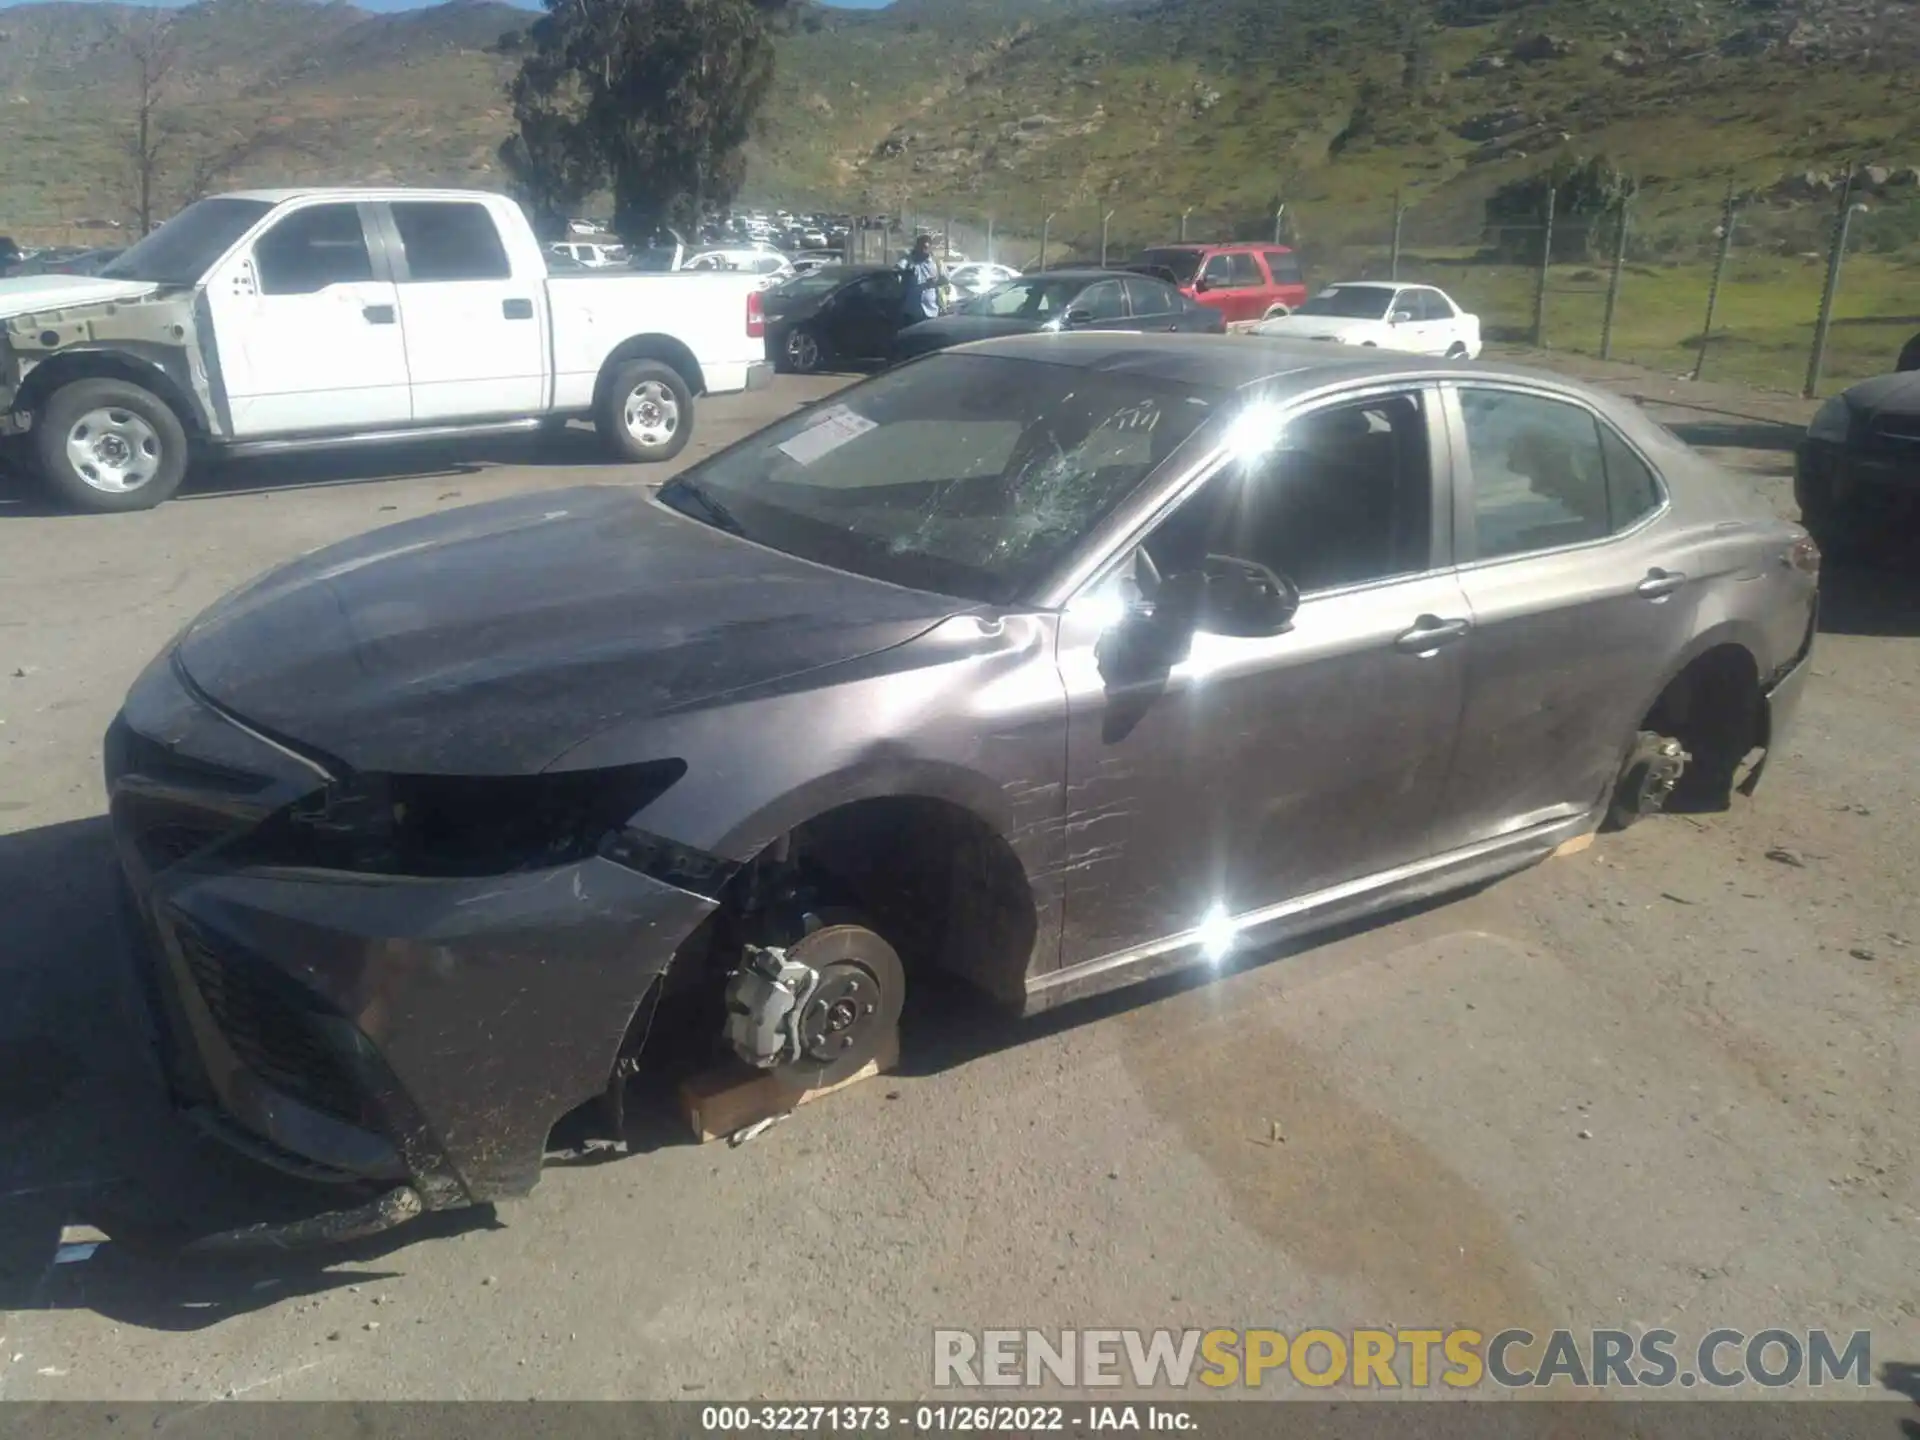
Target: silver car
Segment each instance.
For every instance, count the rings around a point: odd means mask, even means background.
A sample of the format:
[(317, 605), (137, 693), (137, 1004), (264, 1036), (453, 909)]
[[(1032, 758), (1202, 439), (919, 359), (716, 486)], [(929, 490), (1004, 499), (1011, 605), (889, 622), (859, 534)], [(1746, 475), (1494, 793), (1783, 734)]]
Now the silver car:
[(115, 830), (183, 1096), (210, 1095), (250, 1151), (341, 1179), (405, 1183), (415, 1209), (506, 1197), (532, 1185), (554, 1120), (593, 1095), (612, 1097), (652, 1026), (651, 994), (704, 989), (737, 1054), (804, 1090), (850, 1075), (887, 1044), (910, 986), (943, 969), (1023, 1012), (1493, 877), (1668, 803), (1721, 807), (1779, 745), (1809, 667), (1820, 557), (1807, 536), (1625, 402), (1543, 373), (1301, 343), (1091, 331), (988, 340), (912, 361), (783, 419), (649, 491), (627, 485), (534, 494), (419, 518), (301, 558), (215, 607), (137, 680), (104, 748)]

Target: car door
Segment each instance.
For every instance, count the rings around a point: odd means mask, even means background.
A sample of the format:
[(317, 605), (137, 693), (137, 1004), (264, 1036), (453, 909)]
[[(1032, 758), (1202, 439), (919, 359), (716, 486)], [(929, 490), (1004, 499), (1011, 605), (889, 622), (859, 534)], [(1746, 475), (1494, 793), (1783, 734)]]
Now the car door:
[(1307, 293), (1298, 257), (1292, 251), (1281, 249), (1263, 251), (1263, 259), (1271, 281), (1271, 287), (1267, 300), (1269, 309), (1272, 305), (1284, 305), (1290, 311), (1305, 301)]
[(829, 343), (835, 354), (849, 358), (870, 358), (887, 354), (891, 346), (901, 302), (901, 287), (897, 275), (877, 274), (864, 277), (843, 288), (832, 300), (828, 308), (826, 326)]
[(375, 429), (408, 422), (411, 412), (408, 362), (389, 262), (372, 208), (344, 201), (291, 207), (281, 212), (249, 247), (223, 261), (209, 277), (204, 292), (212, 319), (220, 382), (227, 399), (232, 435), (243, 438), (311, 432)]
[(395, 251), (394, 268), (413, 393), (413, 418), (420, 422), (527, 416), (544, 409), (547, 389), (547, 346), (541, 320), (541, 277), (516, 277), (488, 207), (473, 201), (408, 200), (383, 206)]
[(1455, 848), (1587, 813), (1608, 790), (1666, 667), (1691, 633), (1699, 591), (1686, 572), (1696, 567), (1675, 550), (1658, 473), (1611, 424), (1574, 397), (1490, 382), (1444, 390), (1455, 433), (1456, 544), (1462, 584), (1472, 615), (1466, 708), (1456, 760), (1438, 828), (1443, 847)]
[(1429, 288), (1417, 287), (1402, 291), (1398, 303), (1399, 308), (1411, 310), (1414, 318), (1410, 326), (1411, 338), (1406, 347), (1428, 355), (1443, 355), (1452, 341), (1451, 309), (1442, 296)]
[(1351, 391), (1294, 419), (1271, 454), (1224, 461), (1187, 488), (1185, 497), (1140, 542), (1163, 580), (1221, 555), (1261, 564), (1295, 581), (1304, 597), (1287, 633), (1255, 639), (1199, 634), (1172, 664), (1128, 662), (1129, 606), (1142, 589), (1130, 558), (1094, 583), (1064, 611), (1058, 651), (1069, 703), (1065, 965), (1083, 963), (1190, 930), (1214, 912), (1243, 917), (1425, 858), (1464, 697), (1466, 604), (1446, 557), (1445, 455), (1430, 386)]

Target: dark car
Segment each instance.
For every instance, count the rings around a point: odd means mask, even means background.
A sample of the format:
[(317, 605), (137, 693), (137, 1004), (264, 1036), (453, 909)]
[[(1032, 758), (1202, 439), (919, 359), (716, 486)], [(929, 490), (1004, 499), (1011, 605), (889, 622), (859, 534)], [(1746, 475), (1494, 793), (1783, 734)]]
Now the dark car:
[(1824, 549), (1839, 552), (1894, 525), (1909, 526), (1920, 513), (1920, 369), (1868, 378), (1826, 401), (1816, 413), (1796, 452), (1795, 493), (1805, 523)]
[(0, 235), (0, 274), (4, 274), (25, 258), (24, 252), (11, 236)]
[(11, 273), (16, 276), (51, 275), (95, 275), (125, 252), (122, 248), (79, 249), (64, 247), (41, 252), (15, 266)]
[(1915, 335), (1903, 346), (1896, 363), (1896, 370), (1902, 372), (1920, 371), (1920, 335)]
[(846, 362), (883, 359), (890, 357), (902, 307), (903, 280), (900, 272), (883, 267), (828, 265), (780, 284), (764, 293), (767, 355), (779, 370), (810, 374)]
[(1023, 276), (958, 304), (950, 314), (911, 325), (898, 336), (895, 355), (901, 360), (974, 341), (1037, 332), (1098, 331), (1224, 333), (1226, 327), (1218, 313), (1187, 300), (1161, 279), (1134, 271), (1085, 268), (1054, 270)]
[(203, 613), (135, 682), (104, 747), (113, 835), (141, 927), (175, 1091), (212, 1129), (266, 1162), (320, 1178), (384, 1185), (395, 1214), (525, 1192), (561, 1114), (619, 1089), (665, 995), (706, 996), (712, 1039), (798, 1091), (849, 1075), (891, 1040), (907, 988), (942, 970), (1021, 1014), (1492, 879), (1677, 799), (1724, 808), (1743, 760), (1780, 748), (1810, 663), (1818, 558), (1804, 532), (1618, 397), (1543, 373), (1314, 345), (1169, 335), (1022, 336), (916, 361), (782, 420), (650, 491), (625, 485), (533, 494), (407, 521), (295, 559)]

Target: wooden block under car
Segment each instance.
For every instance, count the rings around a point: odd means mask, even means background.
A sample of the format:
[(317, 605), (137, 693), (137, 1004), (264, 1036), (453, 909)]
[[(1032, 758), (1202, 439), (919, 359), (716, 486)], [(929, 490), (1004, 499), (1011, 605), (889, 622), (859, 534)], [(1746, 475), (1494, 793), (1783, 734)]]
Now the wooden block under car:
[(1589, 832), (1562, 843), (1554, 850), (1550, 858), (1560, 858), (1577, 854), (1589, 848), (1595, 841), (1595, 832)]
[(846, 1079), (835, 1084), (796, 1093), (772, 1075), (741, 1063), (726, 1065), (686, 1080), (679, 1088), (680, 1105), (699, 1143), (725, 1139), (757, 1122), (792, 1112), (797, 1107), (848, 1088), (898, 1065), (898, 1034), (889, 1033), (876, 1057)]

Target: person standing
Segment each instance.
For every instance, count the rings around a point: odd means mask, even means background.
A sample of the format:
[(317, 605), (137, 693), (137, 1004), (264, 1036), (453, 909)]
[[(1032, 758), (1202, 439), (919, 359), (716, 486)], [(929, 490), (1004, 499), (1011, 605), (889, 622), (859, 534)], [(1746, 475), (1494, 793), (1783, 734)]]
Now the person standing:
[(946, 282), (944, 268), (933, 252), (933, 243), (930, 236), (923, 234), (917, 237), (911, 252), (902, 264), (904, 277), (901, 328), (940, 316), (942, 312), (941, 295)]

